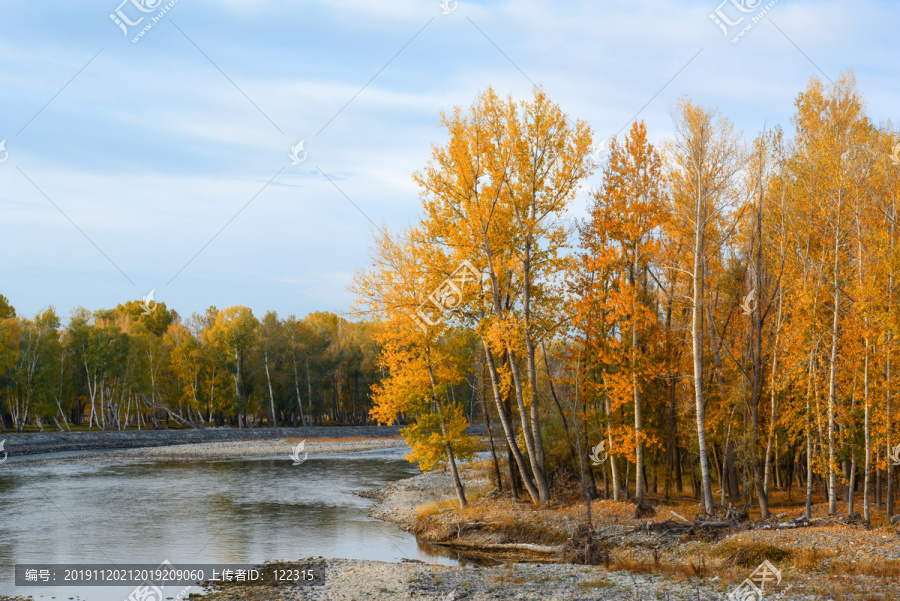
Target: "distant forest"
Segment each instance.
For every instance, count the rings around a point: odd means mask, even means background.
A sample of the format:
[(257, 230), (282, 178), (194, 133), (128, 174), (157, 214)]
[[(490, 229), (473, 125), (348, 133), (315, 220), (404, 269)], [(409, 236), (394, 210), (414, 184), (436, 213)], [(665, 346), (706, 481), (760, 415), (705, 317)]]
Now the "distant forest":
[(371, 322), (352, 323), (331, 312), (316, 312), (300, 320), (292, 315), (283, 320), (272, 311), (257, 319), (248, 307), (212, 308), (184, 319), (163, 303), (126, 302), (114, 308), (92, 311), (79, 307), (65, 325), (52, 307), (30, 318), (18, 315), (6, 298), (0, 295), (0, 406), (3, 428), (18, 431), (79, 428), (106, 429), (169, 427), (247, 426), (283, 426), (372, 423), (370, 389), (381, 376)]

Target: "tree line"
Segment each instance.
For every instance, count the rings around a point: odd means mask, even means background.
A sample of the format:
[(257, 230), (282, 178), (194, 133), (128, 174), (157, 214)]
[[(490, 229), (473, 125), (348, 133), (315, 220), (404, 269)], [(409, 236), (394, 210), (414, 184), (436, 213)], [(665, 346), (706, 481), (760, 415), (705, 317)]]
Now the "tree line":
[[(589, 498), (604, 493), (641, 504), (648, 493), (681, 494), (686, 481), (708, 515), (730, 502), (747, 508), (752, 502), (768, 518), (771, 491), (803, 489), (809, 516), (813, 492), (824, 490), (832, 514), (841, 498), (851, 514), (860, 502), (867, 522), (872, 499), (893, 516), (898, 454), (896, 396), (900, 384), (892, 353), (897, 347), (898, 193), (900, 189), (900, 136), (890, 123), (872, 121), (851, 72), (832, 84), (813, 78), (797, 97), (788, 135), (780, 126), (767, 127), (747, 142), (725, 115), (684, 98), (673, 109), (674, 136), (653, 145), (643, 122), (635, 121), (626, 136), (610, 139), (605, 157), (587, 123), (568, 117), (538, 86), (529, 100), (502, 99), (489, 87), (468, 107), (440, 115), (448, 136), (414, 178), (421, 190), (422, 217), (400, 231), (377, 230), (369, 264), (354, 277), (359, 312), (377, 320), (378, 363), (386, 374), (373, 390), (374, 416), (384, 423), (403, 413), (417, 416), (417, 427), (405, 430), (416, 456), (451, 465), (472, 453), (473, 440), (464, 434), (467, 415), (453, 387), (466, 382), (477, 391), (492, 432), (508, 459), (503, 474), (494, 454), (496, 477), (537, 503), (549, 502), (557, 473), (575, 474)], [(590, 194), (587, 218), (573, 221), (569, 212), (584, 180), (597, 171), (603, 180)], [(454, 276), (467, 261), (478, 274), (465, 284)], [(460, 504), (467, 503), (459, 477), (455, 477)]]
[(271, 311), (257, 319), (248, 307), (210, 308), (185, 320), (163, 303), (126, 302), (110, 310), (75, 309), (65, 327), (52, 307), (29, 318), (18, 316), (6, 298), (0, 295), (0, 394), (3, 427), (15, 430), (82, 427), (104, 429), (222, 426), (284, 426), (370, 423), (370, 387), (380, 378), (372, 323), (353, 323), (333, 313), (316, 312), (300, 320), (293, 315), (283, 319)]

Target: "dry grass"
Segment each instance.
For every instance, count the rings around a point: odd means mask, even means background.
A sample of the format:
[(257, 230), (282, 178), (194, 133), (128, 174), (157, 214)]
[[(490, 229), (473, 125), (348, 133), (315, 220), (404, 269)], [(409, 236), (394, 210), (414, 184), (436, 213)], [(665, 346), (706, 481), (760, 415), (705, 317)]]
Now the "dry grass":
[(468, 472), (470, 477), (481, 478), (492, 480), (494, 476), (494, 468), (492, 460), (486, 460), (482, 461), (477, 461), (460, 465), (460, 472)]
[(601, 578), (596, 579), (584, 581), (579, 583), (579, 586), (586, 588), (602, 588), (611, 587), (615, 584), (608, 580)]
[(701, 553), (678, 562), (660, 561), (657, 556), (652, 562), (636, 558), (632, 550), (628, 549), (620, 549), (610, 554), (610, 561), (604, 564), (608, 571), (614, 571), (623, 570), (638, 574), (657, 574), (674, 581), (689, 582), (708, 579), (715, 575), (722, 586), (729, 587), (742, 581), (747, 575), (747, 569), (720, 565)]
[(835, 601), (895, 601), (898, 597), (898, 592), (893, 586), (887, 586), (882, 582), (873, 586), (873, 582), (863, 583), (855, 581), (849, 576), (837, 576), (823, 579), (810, 579), (804, 582), (804, 592), (810, 592)]
[(420, 521), (428, 517), (439, 514), (442, 510), (451, 508), (457, 506), (457, 501), (449, 499), (439, 502), (432, 502), (417, 506), (415, 508), (416, 514)]
[(804, 549), (793, 552), (790, 559), (790, 566), (802, 571), (810, 571), (820, 569), (822, 560), (828, 558), (835, 557), (837, 554), (836, 550), (830, 549), (811, 548), (813, 549)]
[(852, 576), (859, 575), (900, 580), (900, 561), (893, 560), (883, 561), (878, 562), (866, 563), (832, 562), (829, 567), (832, 574), (838, 574)]
[(432, 502), (425, 504), (416, 506), (415, 511), (418, 518), (420, 520), (439, 513), (439, 507), (437, 502)]
[(415, 508), (419, 519), (412, 531), (434, 542), (439, 542), (452, 535), (453, 539), (458, 538), (460, 526), (467, 532), (476, 532), (493, 535), (500, 542), (531, 542), (541, 544), (561, 544), (569, 535), (542, 518), (541, 513), (528, 505), (519, 506), (515, 504), (511, 506), (496, 503), (492, 500), (480, 498), (475, 494), (467, 494), (470, 502), (467, 508), (460, 510), (455, 499), (450, 499), (441, 503), (430, 503)]
[(746, 568), (754, 568), (766, 560), (776, 564), (781, 564), (793, 556), (794, 552), (771, 544), (754, 542), (743, 542), (731, 540), (720, 545), (713, 550), (714, 555), (723, 558), (725, 565)]

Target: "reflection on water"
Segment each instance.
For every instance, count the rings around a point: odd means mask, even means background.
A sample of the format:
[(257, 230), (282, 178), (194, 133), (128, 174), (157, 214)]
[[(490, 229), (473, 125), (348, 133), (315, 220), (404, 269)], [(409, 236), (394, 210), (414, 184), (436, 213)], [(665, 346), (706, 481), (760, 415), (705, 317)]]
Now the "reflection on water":
[(200, 463), (147, 463), (67, 465), (0, 470), (0, 594), (33, 594), (36, 599), (73, 597), (100, 601), (125, 599), (132, 587), (42, 588), (13, 586), (13, 570), (15, 563), (146, 563), (156, 565), (167, 559), (173, 563), (255, 563), (270, 560), (288, 561), (311, 556), (338, 557), (399, 562), (404, 558), (453, 565), (459, 561), (443, 548), (418, 544), (411, 534), (365, 515), (373, 501), (353, 495), (420, 472), (404, 460), (404, 448), (346, 454), (311, 456), (300, 466), (293, 466), (289, 457)]

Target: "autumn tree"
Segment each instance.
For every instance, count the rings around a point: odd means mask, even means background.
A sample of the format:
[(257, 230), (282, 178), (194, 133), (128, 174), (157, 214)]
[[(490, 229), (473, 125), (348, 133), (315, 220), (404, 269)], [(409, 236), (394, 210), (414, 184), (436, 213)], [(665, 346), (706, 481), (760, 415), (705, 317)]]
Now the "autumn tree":
[[(589, 157), (591, 133), (585, 122), (573, 122), (537, 87), (531, 100), (516, 103), (511, 98), (501, 99), (488, 87), (466, 112), (456, 106), (451, 117), (442, 112), (442, 123), (450, 135), (446, 145), (434, 147), (430, 164), (414, 176), (422, 191), (424, 215), (422, 229), (426, 239), (445, 249), (452, 266), (466, 260), (486, 271), (486, 296), (467, 318), (466, 325), (477, 330), (481, 338), (493, 394), (503, 430), (524, 485), (534, 502), (546, 503), (550, 498), (540, 424), (540, 398), (537, 393), (535, 349), (561, 327), (558, 317), (561, 298), (551, 283), (562, 274), (564, 263), (561, 253), (568, 235), (563, 216), (582, 180), (594, 167)], [(507, 395), (515, 400), (526, 455), (519, 450), (513, 416), (508, 414), (503, 402)]]
[[(642, 503), (645, 487), (644, 447), (649, 438), (644, 430), (642, 403), (645, 392), (659, 372), (658, 317), (652, 284), (659, 245), (657, 240), (667, 216), (660, 157), (648, 140), (643, 122), (635, 122), (621, 147), (614, 137), (610, 144), (609, 160), (601, 188), (594, 193), (590, 217), (579, 229), (581, 250), (571, 265), (570, 281), (576, 296), (571, 299), (574, 311), (573, 324), (583, 331), (582, 340), (586, 352), (594, 356), (594, 380), (601, 385), (594, 387), (594, 393), (610, 400), (608, 423), (610, 453), (633, 458), (635, 465), (635, 497), (638, 504)], [(612, 412), (629, 401), (632, 405), (632, 428), (612, 424)]]
[[(797, 100), (795, 156), (791, 163), (792, 172), (797, 181), (797, 208), (809, 217), (801, 224), (818, 249), (814, 257), (817, 274), (817, 300), (828, 313), (827, 325), (823, 323), (818, 333), (827, 357), (826, 432), (827, 458), (824, 470), (827, 478), (829, 513), (836, 513), (838, 478), (838, 453), (841, 440), (848, 430), (839, 428), (839, 381), (846, 376), (840, 363), (842, 345), (846, 344), (844, 325), (849, 306), (845, 291), (852, 281), (852, 200), (861, 191), (855, 187), (853, 173), (861, 169), (853, 163), (869, 159), (862, 150), (867, 125), (862, 103), (856, 91), (852, 77), (845, 75), (836, 86), (827, 90), (815, 77)], [(806, 247), (809, 243), (798, 237), (798, 242)], [(891, 481), (889, 477), (888, 486), (890, 503)], [(886, 370), (890, 370), (888, 357)]]
[(743, 153), (729, 120), (719, 113), (702, 108), (685, 99), (678, 104), (675, 115), (676, 136), (670, 151), (670, 171), (672, 210), (671, 226), (689, 240), (691, 250), (689, 260), (682, 267), (690, 279), (691, 333), (691, 350), (696, 422), (703, 507), (708, 514), (714, 514), (706, 433), (704, 389), (704, 343), (703, 320), (705, 297), (709, 276), (708, 267), (712, 253), (718, 252), (733, 231), (733, 210), (737, 201), (733, 185), (734, 179), (742, 165)]
[(450, 468), (460, 507), (468, 506), (457, 466), (457, 459), (467, 460), (475, 456), (475, 439), (464, 432), (469, 423), (450, 393), (453, 386), (462, 382), (469, 369), (467, 353), (460, 349), (459, 337), (442, 336), (443, 327), (420, 327), (423, 321), (414, 319), (425, 290), (433, 290), (440, 285), (439, 276), (452, 273), (445, 256), (421, 241), (421, 233), (414, 229), (391, 238), (388, 234), (376, 235), (371, 268), (356, 274), (353, 289), (358, 294), (360, 310), (382, 320), (376, 335), (381, 347), (379, 362), (388, 375), (374, 387), (372, 416), (380, 423), (392, 423), (400, 413), (414, 417), (414, 423), (401, 431), (412, 449), (411, 456), (426, 471), (446, 462)]
[(255, 331), (258, 323), (249, 308), (242, 306), (232, 306), (218, 311), (210, 332), (210, 340), (216, 346), (227, 356), (234, 359), (234, 363), (229, 362), (234, 385), (234, 408), (238, 416), (239, 427), (244, 427), (246, 418), (247, 400), (242, 390), (243, 372), (242, 368), (245, 357), (254, 341)]

